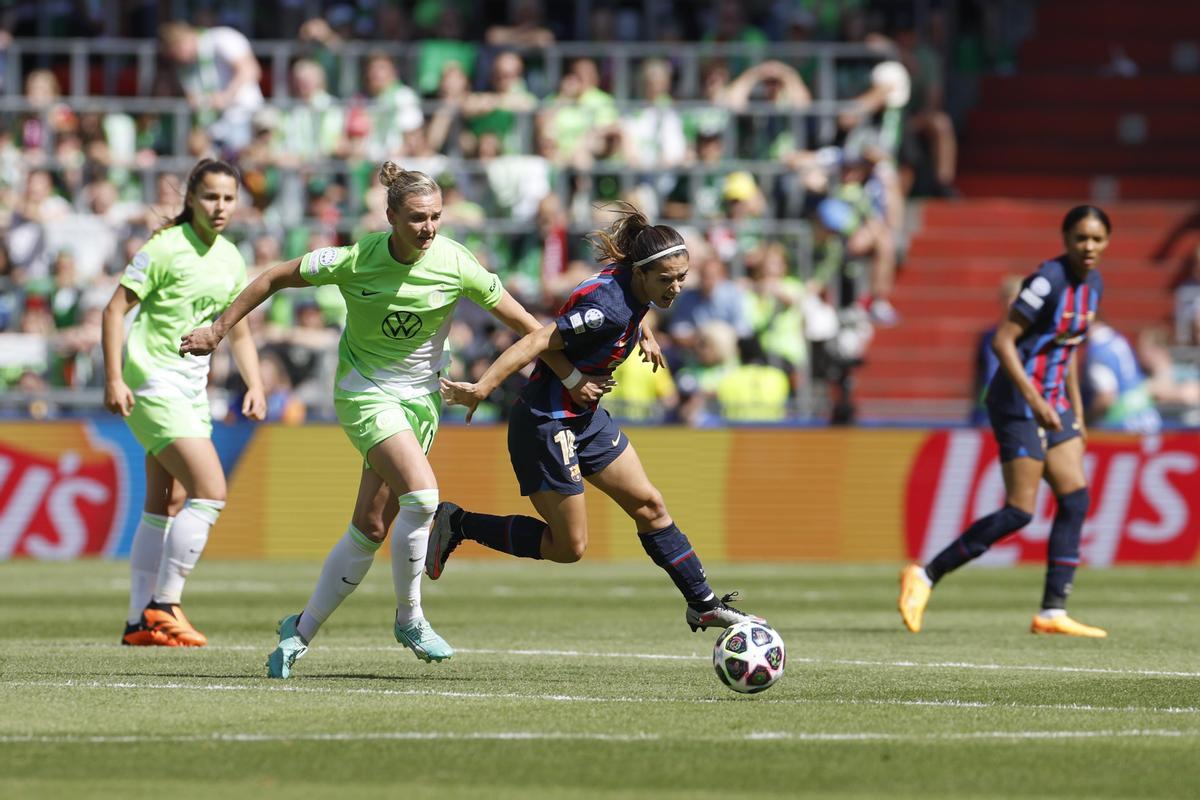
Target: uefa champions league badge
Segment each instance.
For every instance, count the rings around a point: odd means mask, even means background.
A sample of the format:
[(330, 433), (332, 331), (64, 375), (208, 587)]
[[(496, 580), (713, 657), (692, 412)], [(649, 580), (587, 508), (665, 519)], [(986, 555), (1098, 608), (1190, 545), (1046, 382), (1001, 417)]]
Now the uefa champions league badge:
[(321, 267), (328, 267), (334, 264), (337, 258), (337, 253), (335, 248), (327, 247), (313, 252), (309, 257), (304, 269), (305, 274), (310, 275), (316, 275)]
[(604, 315), (599, 309), (593, 308), (587, 310), (584, 315), (584, 322), (588, 328), (595, 329), (599, 328), (604, 322)]
[(1052, 287), (1050, 281), (1042, 275), (1038, 275), (1030, 282), (1030, 288), (1037, 296), (1046, 297), (1051, 291)]
[(143, 282), (146, 278), (146, 272), (150, 264), (150, 256), (145, 252), (140, 250), (133, 258), (126, 268), (125, 273), (128, 278), (137, 282)]

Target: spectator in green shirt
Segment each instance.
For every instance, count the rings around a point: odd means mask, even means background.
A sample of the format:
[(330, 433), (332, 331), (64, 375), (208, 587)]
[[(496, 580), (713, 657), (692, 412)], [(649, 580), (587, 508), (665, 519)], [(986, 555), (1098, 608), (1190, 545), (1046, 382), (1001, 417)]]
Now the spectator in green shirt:
[(400, 80), (391, 57), (382, 51), (369, 54), (364, 67), (364, 84), (369, 128), (364, 156), (367, 160), (375, 162), (384, 160), (404, 151), (404, 135), (423, 126), (424, 118), (417, 93)]

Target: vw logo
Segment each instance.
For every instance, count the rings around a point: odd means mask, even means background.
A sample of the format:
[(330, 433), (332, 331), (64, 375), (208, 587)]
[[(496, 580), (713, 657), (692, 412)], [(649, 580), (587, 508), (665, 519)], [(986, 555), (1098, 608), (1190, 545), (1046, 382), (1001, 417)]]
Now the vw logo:
[(408, 339), (415, 335), (422, 327), (421, 319), (417, 315), (404, 311), (396, 311), (389, 314), (382, 322), (382, 332), (391, 339)]

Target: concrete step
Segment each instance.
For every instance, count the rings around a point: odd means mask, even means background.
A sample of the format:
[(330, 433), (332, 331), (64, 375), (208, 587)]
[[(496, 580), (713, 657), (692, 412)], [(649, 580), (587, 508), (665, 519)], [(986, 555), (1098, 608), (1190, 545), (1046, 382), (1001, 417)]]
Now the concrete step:
[[(920, 208), (924, 231), (942, 227), (965, 228), (1006, 227), (1008, 235), (1039, 235), (1044, 231), (1056, 235), (1064, 215), (1071, 206), (1058, 200), (1053, 201), (992, 197), (924, 201)], [(1120, 220), (1119, 229), (1149, 227), (1155, 230), (1166, 230), (1174, 227), (1179, 219), (1194, 212), (1196, 207), (1190, 202), (1124, 202), (1108, 211)]]
[(1140, 74), (1171, 74), (1179, 71), (1176, 65), (1177, 48), (1185, 48), (1200, 40), (1199, 28), (1194, 27), (1190, 30), (1180, 29), (1146, 33), (1136, 37), (1119, 30), (1111, 31), (1109, 36), (1097, 35), (1077, 35), (1073, 32), (1048, 36), (1036, 35), (1021, 46), (1018, 58), (1019, 67), (1026, 72), (1043, 72), (1055, 74), (1101, 74), (1111, 67), (1118, 49), (1136, 65)]
[[(1076, 174), (1086, 176), (1114, 173), (1169, 176), (1181, 172), (1200, 173), (1200, 152), (1194, 146), (1161, 142), (1129, 146), (1112, 143), (1103, 144), (1048, 140), (1039, 143), (1034, 134), (1015, 141), (990, 144), (976, 142), (962, 154), (961, 167), (964, 172), (993, 171), (1014, 167), (1024, 170), (1037, 169), (1053, 174)], [(1193, 130), (1200, 129), (1199, 121)]]
[(1042, 74), (1019, 74), (1011, 76), (987, 76), (982, 79), (979, 109), (991, 111), (1041, 109), (1057, 115), (1068, 102), (1073, 109), (1159, 109), (1174, 110), (1200, 107), (1200, 82), (1194, 76), (1181, 74), (1137, 76), (1132, 78)]
[(1002, 145), (1121, 145), (1127, 147), (1167, 144), (1174, 145), (1179, 149), (1195, 140), (1195, 132), (1200, 125), (1200, 100), (1193, 106), (1173, 105), (1167, 108), (1145, 107), (1138, 103), (1113, 104), (1103, 109), (1089, 109), (1035, 106), (1017, 107), (996, 107), (982, 104), (970, 114), (964, 141), (966, 150), (985, 150)]
[[(998, 229), (987, 236), (979, 236), (973, 239), (963, 237), (949, 231), (926, 229), (926, 233), (915, 238), (908, 251), (907, 262), (920, 263), (922, 259), (954, 257), (972, 253), (1023, 259), (1035, 265), (1046, 259), (1055, 257), (1063, 252), (1064, 246), (1056, 228), (1043, 229), (1041, 238), (1008, 237), (1003, 229)], [(1120, 263), (1139, 258), (1150, 259), (1165, 241), (1165, 236), (1139, 234), (1117, 228), (1105, 253), (1105, 260), (1111, 259)]]
[(1024, 170), (1015, 166), (1010, 170), (963, 173), (956, 182), (957, 188), (969, 197), (1044, 199), (1058, 199), (1065, 203), (1083, 203), (1094, 199), (1099, 203), (1112, 203), (1114, 199), (1125, 200), (1189, 200), (1200, 196), (1200, 175), (1191, 174), (1143, 176), (1126, 174), (1108, 175), (1048, 175), (1044, 172)]
[[(1032, 273), (1040, 263), (1039, 259), (976, 256), (966, 257), (947, 256), (910, 259), (901, 272), (901, 286), (916, 290), (932, 287), (956, 286), (965, 289), (984, 289), (994, 293), (1004, 278), (1010, 275), (1024, 276)], [(1169, 293), (1178, 272), (1173, 262), (1156, 262), (1145, 259), (1106, 259), (1101, 263), (1100, 270), (1107, 292), (1145, 289)]]

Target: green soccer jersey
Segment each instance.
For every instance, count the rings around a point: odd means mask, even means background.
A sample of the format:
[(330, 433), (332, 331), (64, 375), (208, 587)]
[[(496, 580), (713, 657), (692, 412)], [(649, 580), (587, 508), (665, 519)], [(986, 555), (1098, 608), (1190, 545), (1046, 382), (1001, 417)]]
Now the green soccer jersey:
[(193, 400), (203, 396), (206, 388), (210, 356), (179, 355), (180, 338), (196, 328), (210, 325), (228, 306), (246, 284), (246, 266), (242, 255), (232, 243), (218, 235), (211, 246), (205, 246), (188, 223), (167, 228), (151, 237), (126, 268), (119, 283), (138, 295), (140, 306), (129, 335), (123, 378), (136, 395), (147, 397), (172, 397)]
[(350, 247), (328, 247), (307, 254), (301, 259), (300, 274), (315, 285), (337, 284), (347, 304), (347, 321), (339, 345), (339, 365), (335, 383), (337, 392), (356, 393), (376, 386), (403, 400), (438, 391), (438, 372), (449, 363), (445, 342), (451, 316), (457, 300), (464, 295), (485, 309), (495, 308), (505, 292), (498, 277), (487, 271), (463, 245), (439, 236), (417, 262), (403, 265), (391, 256), (388, 245), (389, 231), (368, 234)]

